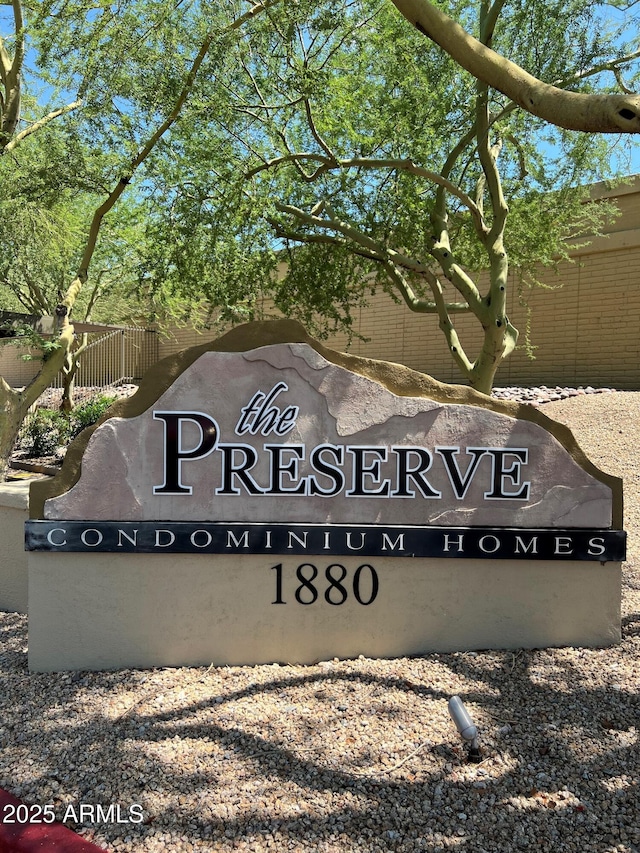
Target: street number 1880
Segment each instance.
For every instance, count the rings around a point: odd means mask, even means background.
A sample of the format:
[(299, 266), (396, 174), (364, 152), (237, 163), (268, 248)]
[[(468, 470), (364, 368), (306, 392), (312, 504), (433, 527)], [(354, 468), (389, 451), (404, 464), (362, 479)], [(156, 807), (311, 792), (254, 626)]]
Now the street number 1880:
[[(379, 582), (376, 570), (369, 564), (360, 565), (353, 574), (352, 578), (348, 578), (349, 572), (343, 565), (336, 563), (327, 566), (324, 572), (324, 579), (318, 581), (319, 571), (313, 563), (303, 563), (296, 568), (295, 576), (298, 583), (293, 594), (296, 602), (303, 605), (312, 605), (322, 597), (327, 604), (337, 606), (344, 604), (351, 593), (358, 603), (365, 606), (370, 605), (376, 599), (379, 588)], [(276, 596), (272, 604), (286, 604), (284, 597), (284, 577), (283, 564), (281, 563), (271, 568), (276, 574)]]

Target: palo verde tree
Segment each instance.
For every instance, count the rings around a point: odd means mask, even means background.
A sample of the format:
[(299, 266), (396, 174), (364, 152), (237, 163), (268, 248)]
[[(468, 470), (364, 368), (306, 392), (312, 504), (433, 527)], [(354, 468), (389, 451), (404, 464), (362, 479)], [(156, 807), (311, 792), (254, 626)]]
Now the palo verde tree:
[[(270, 291), (279, 310), (326, 329), (350, 326), (353, 308), (379, 287), (414, 311), (435, 318), (464, 379), (478, 390), (489, 394), (499, 365), (515, 348), (518, 335), (506, 312), (510, 269), (521, 280), (531, 280), (536, 267), (566, 256), (565, 237), (595, 231), (608, 211), (603, 205), (585, 205), (587, 183), (609, 176), (610, 137), (558, 128), (522, 109), (512, 90), (504, 92), (464, 71), (459, 62), (424, 37), (425, 25), (410, 28), (390, 3), (368, 0), (297, 4), (284, 17), (279, 10), (265, 16), (249, 41), (240, 39), (232, 47), (236, 70), (230, 106), (209, 135), (182, 130), (178, 172), (188, 176), (189, 194), (180, 193), (174, 174), (165, 176), (163, 192), (174, 199), (171, 219), (149, 215), (150, 233), (174, 234), (150, 255), (145, 277), (179, 288), (195, 269), (210, 300), (226, 309), (242, 294), (244, 310), (251, 311), (256, 265), (270, 270), (278, 259), (281, 273), (271, 280)], [(553, 82), (553, 91), (577, 97), (634, 82), (638, 55), (604, 19), (602, 9), (585, 0), (550, 4), (541, 0), (480, 0), (473, 4), (452, 1), (446, 6), (486, 50), (513, 57), (537, 79)], [(209, 159), (201, 152), (222, 135), (235, 140), (228, 165), (220, 164), (213, 175), (192, 167)], [(471, 353), (456, 331), (455, 319), (460, 313), (474, 316), (483, 332), (480, 350)], [(218, 259), (230, 260), (233, 287), (226, 286)], [(633, 99), (609, 95), (623, 112)]]
[[(84, 222), (55, 306), (57, 325), (55, 341), (39, 373), (25, 389), (13, 389), (0, 377), (0, 400), (3, 416), (0, 425), (0, 478), (4, 473), (17, 432), (28, 409), (60, 370), (72, 371), (74, 336), (71, 314), (87, 287), (100, 250), (99, 243), (107, 223), (117, 221), (123, 196), (133, 194), (156, 205), (164, 200), (153, 197), (153, 173), (163, 158), (171, 159), (172, 131), (191, 101), (202, 102), (202, 92), (223, 111), (228, 92), (227, 57), (236, 34), (275, 2), (226, 2), (213, 5), (172, 0), (127, 0), (114, 6), (83, 0), (70, 4), (63, 0), (14, 0), (4, 4), (0, 42), (0, 150), (3, 174), (0, 183), (10, 187), (14, 165), (16, 177), (30, 155), (23, 153), (32, 140), (63, 121), (66, 146), (41, 146), (39, 171), (50, 188), (82, 198)], [(34, 244), (21, 247), (22, 257), (35, 256), (43, 251)], [(40, 222), (56, 220), (56, 210), (51, 208)], [(11, 264), (14, 274), (19, 263), (14, 257)], [(31, 75), (27, 66), (35, 66), (38, 72)], [(44, 245), (42, 232), (34, 236)]]
[[(0, 245), (3, 249), (0, 259), (0, 305), (4, 310), (21, 312), (36, 318), (52, 317), (82, 252), (86, 226), (100, 197), (100, 187), (91, 183), (91, 175), (81, 157), (69, 156), (73, 141), (67, 128), (52, 124), (33, 137), (14, 157), (0, 158)], [(139, 305), (128, 267), (135, 259), (136, 234), (139, 229), (134, 200), (129, 197), (120, 202), (117, 220), (105, 220), (93, 262), (94, 272), (87, 287), (81, 291), (73, 309), (75, 321), (89, 322), (130, 323), (136, 316), (143, 316), (147, 306)], [(47, 358), (58, 348), (55, 339), (42, 338), (29, 322), (19, 326), (14, 319), (11, 323), (13, 339), (6, 342), (29, 348), (32, 360)], [(73, 404), (73, 384), (80, 357), (88, 344), (88, 336), (76, 334), (71, 352), (63, 367), (63, 387), (62, 408), (69, 412)], [(65, 159), (76, 167), (81, 166), (82, 174), (59, 174)], [(58, 173), (46, 166), (57, 165)], [(81, 154), (82, 145), (75, 154)]]

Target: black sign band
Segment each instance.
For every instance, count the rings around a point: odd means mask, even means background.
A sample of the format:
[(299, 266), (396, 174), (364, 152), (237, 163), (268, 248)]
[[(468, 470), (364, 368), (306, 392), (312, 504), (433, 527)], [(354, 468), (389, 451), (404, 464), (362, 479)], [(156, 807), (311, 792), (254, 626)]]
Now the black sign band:
[(28, 520), (25, 525), (25, 547), (27, 551), (138, 553), (180, 553), (280, 555), (350, 555), (372, 557), (425, 557), (622, 562), (626, 555), (626, 533), (622, 531), (587, 529), (540, 529), (341, 525), (139, 521), (56, 521)]

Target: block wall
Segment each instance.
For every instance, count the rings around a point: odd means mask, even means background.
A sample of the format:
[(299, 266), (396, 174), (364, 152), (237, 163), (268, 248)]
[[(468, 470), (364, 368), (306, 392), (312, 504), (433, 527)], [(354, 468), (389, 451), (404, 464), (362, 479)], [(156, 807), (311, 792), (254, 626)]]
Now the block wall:
[[(2, 343), (0, 347), (0, 374), (11, 387), (22, 387), (28, 384), (38, 371), (40, 366), (38, 359), (38, 354), (35, 350), (23, 349), (8, 343)], [(29, 361), (22, 357), (30, 354), (35, 360)]]

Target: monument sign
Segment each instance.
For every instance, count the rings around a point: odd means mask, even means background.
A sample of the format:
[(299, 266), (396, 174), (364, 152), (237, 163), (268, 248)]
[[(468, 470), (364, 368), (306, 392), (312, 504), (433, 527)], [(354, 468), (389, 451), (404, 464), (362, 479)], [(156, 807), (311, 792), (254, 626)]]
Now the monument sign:
[(391, 656), (458, 649), (554, 645), (606, 645), (619, 639), (620, 564), (624, 557), (620, 483), (591, 466), (568, 433), (532, 409), (494, 402), (467, 389), (442, 385), (398, 366), (375, 363), (324, 350), (293, 323), (254, 324), (158, 367), (120, 414), (105, 421), (75, 450), (58, 481), (32, 487), (32, 519), (26, 524), (29, 559), (30, 664), (34, 670), (217, 663), (310, 662), (331, 656)]

